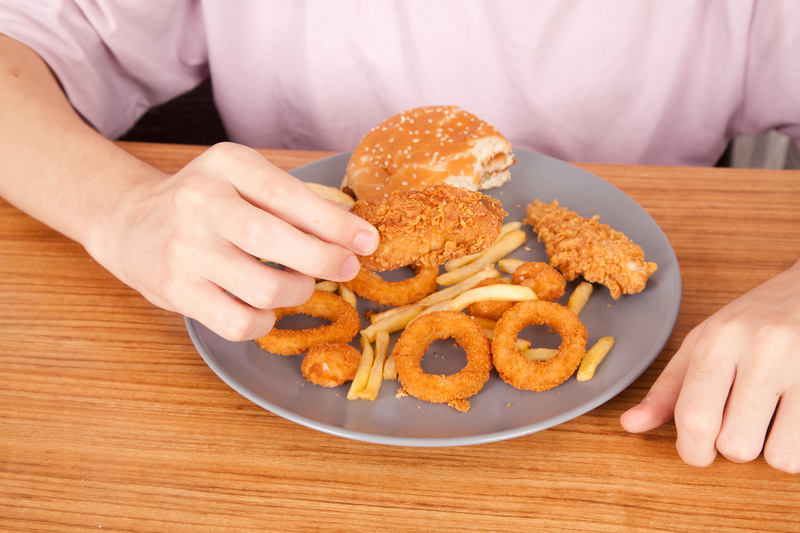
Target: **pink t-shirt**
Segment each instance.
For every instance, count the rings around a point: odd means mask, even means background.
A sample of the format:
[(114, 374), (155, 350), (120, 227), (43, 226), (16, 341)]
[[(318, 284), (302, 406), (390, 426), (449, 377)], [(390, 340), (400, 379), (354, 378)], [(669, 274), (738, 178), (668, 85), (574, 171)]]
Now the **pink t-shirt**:
[(0, 0), (0, 31), (32, 47), (51, 66), (76, 109), (103, 134), (113, 138), (125, 133), (146, 110), (194, 87), (210, 72), (220, 113), (231, 140), (255, 147), (336, 150), (351, 150), (369, 128), (401, 110), (426, 105), (458, 105), (495, 125), (515, 146), (572, 161), (696, 165), (714, 164), (732, 135), (758, 133), (774, 128), (800, 141), (800, 2), (793, 0), (684, 1), (680, 0), (497, 1), (465, 0), (397, 1), (122, 0)]

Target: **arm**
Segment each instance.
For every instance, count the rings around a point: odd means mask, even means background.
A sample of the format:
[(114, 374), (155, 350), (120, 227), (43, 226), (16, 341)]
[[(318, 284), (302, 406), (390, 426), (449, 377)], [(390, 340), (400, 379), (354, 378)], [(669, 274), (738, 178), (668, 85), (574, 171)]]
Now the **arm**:
[[(158, 306), (196, 318), (228, 340), (254, 339), (270, 330), (275, 320), (272, 308), (305, 303), (313, 290), (315, 277), (340, 281), (353, 278), (360, 268), (354, 253), (369, 254), (377, 247), (378, 236), (373, 226), (316, 195), (298, 180), (276, 168), (255, 151), (235, 144), (216, 145), (174, 175), (167, 175), (128, 154), (87, 126), (72, 108), (44, 62), (28, 48), (0, 34), (0, 146), (0, 195), (18, 208), (82, 244), (99, 263)], [(287, 266), (286, 272), (268, 268), (252, 256), (269, 259)], [(239, 296), (236, 300), (226, 295), (225, 290)]]
[(643, 432), (660, 426), (674, 416), (678, 435), (677, 446), (680, 456), (691, 465), (706, 466), (712, 463), (718, 451), (734, 462), (745, 462), (757, 458), (763, 450), (766, 461), (775, 468), (792, 473), (800, 473), (800, 261), (789, 269), (736, 299), (692, 330), (642, 402), (622, 415), (621, 424), (629, 432)]

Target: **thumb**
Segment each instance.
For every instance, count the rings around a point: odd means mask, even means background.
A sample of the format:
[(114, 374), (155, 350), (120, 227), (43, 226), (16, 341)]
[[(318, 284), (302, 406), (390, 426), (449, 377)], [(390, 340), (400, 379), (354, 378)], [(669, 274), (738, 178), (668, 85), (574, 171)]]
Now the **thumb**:
[(621, 415), (620, 422), (625, 430), (632, 433), (638, 433), (657, 428), (672, 418), (674, 411), (689, 365), (694, 346), (699, 333), (700, 328), (695, 328), (687, 336), (680, 348), (669, 362), (640, 404), (633, 407)]

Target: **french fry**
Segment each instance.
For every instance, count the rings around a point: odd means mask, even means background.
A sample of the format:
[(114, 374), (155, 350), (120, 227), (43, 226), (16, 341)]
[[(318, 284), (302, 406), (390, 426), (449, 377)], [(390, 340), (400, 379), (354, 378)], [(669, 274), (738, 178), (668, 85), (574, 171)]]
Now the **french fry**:
[(429, 307), (438, 303), (452, 299), (462, 293), (472, 288), (484, 279), (493, 278), (499, 278), (500, 273), (492, 267), (481, 271), (463, 281), (434, 293), (413, 304), (394, 308), (381, 313), (374, 314), (370, 316), (370, 320), (373, 324), (379, 321), (405, 311), (410, 308), (422, 306), (423, 307)]
[(392, 352), (386, 360), (384, 364), (383, 373), (383, 379), (386, 381), (392, 381), (397, 379), (396, 360), (395, 355), (393, 350)]
[(344, 283), (338, 282), (338, 290), (339, 294), (345, 301), (349, 303), (355, 308), (357, 307), (357, 299), (355, 293), (348, 287)]
[[(450, 271), (468, 264), (479, 258), (486, 251), (479, 253), (465, 256), (447, 261), (444, 265), (445, 271)], [(521, 227), (522, 223), (518, 221), (514, 221), (504, 224), (501, 228), (496, 240), (500, 239), (512, 231), (519, 230)]]
[(322, 290), (328, 292), (336, 292), (338, 288), (339, 283), (332, 281), (321, 281), (317, 282), (315, 286), (316, 290)]
[(436, 281), (440, 285), (451, 285), (466, 279), (488, 266), (494, 264), (500, 259), (505, 257), (526, 242), (527, 238), (525, 231), (519, 229), (510, 232), (506, 235), (498, 240), (491, 246), (477, 259), (461, 267), (445, 273), (439, 276)]
[(513, 274), (517, 267), (526, 262), (520, 259), (506, 257), (501, 259), (497, 261), (497, 266), (502, 273), (509, 274)]
[(389, 340), (389, 334), (384, 331), (377, 334), (373, 361), (369, 375), (368, 381), (364, 389), (357, 393), (359, 398), (373, 401), (377, 398), (383, 378), (384, 366), (387, 356)]
[(444, 268), (446, 272), (462, 267), (474, 261), (480, 257), (484, 253), (482, 252), (478, 253), (464, 256), (454, 259), (449, 260), (444, 264)]
[(317, 183), (306, 183), (306, 185), (323, 198), (333, 201), (342, 205), (349, 209), (353, 208), (355, 202), (352, 197), (351, 197), (340, 190), (335, 188)]
[(354, 400), (359, 398), (358, 393), (366, 387), (370, 376), (374, 358), (374, 352), (370, 342), (362, 335), (361, 340), (362, 354), (357, 371), (347, 395), (348, 400)]
[(515, 347), (517, 351), (522, 352), (528, 349), (530, 349), (531, 345), (529, 340), (525, 339), (518, 339), (515, 343)]
[(559, 351), (558, 349), (538, 348), (528, 348), (530, 349), (523, 350), (522, 353), (525, 358), (530, 361), (544, 361), (549, 359), (555, 356)]
[[(529, 287), (518, 285), (498, 285), (500, 284), (473, 288), (461, 294), (452, 300), (444, 304), (442, 310), (455, 311), (461, 311), (469, 305), (473, 303), (484, 301), (520, 301), (533, 300), (537, 299), (536, 294)], [(422, 314), (427, 314), (433, 308), (428, 308)]]
[(601, 337), (586, 353), (580, 365), (576, 376), (578, 381), (587, 381), (593, 378), (596, 370), (598, 366), (603, 360), (614, 344), (614, 337)]
[(403, 329), (415, 318), (421, 314), (425, 308), (421, 306), (413, 306), (405, 309), (401, 312), (388, 317), (372, 324), (365, 329), (361, 331), (362, 338), (366, 338), (370, 342), (374, 342), (379, 332), (384, 331), (390, 334)]
[(567, 307), (577, 315), (579, 315), (588, 301), (589, 298), (593, 291), (593, 286), (591, 283), (583, 281), (578, 285), (570, 296), (567, 305)]
[(484, 329), (494, 330), (496, 323), (497, 321), (482, 317), (472, 316), (473, 320)]

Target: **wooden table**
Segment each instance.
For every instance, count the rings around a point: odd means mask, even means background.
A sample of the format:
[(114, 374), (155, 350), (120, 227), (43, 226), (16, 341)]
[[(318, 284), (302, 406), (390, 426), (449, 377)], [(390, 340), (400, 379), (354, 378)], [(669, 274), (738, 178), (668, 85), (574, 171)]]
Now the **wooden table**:
[[(749, 464), (733, 464), (721, 456), (707, 469), (688, 467), (676, 455), (674, 424), (640, 435), (627, 434), (618, 423), (619, 414), (639, 402), (692, 327), (734, 298), (791, 265), (800, 255), (800, 172), (603, 165), (579, 165), (623, 189), (650, 212), (669, 237), (681, 265), (684, 291), (680, 315), (668, 344), (652, 367), (623, 393), (594, 411), (551, 429), (512, 440), (476, 446), (421, 449), (376, 445), (335, 437), (297, 425), (259, 408), (228, 387), (207, 367), (191, 343), (181, 316), (157, 309), (97, 265), (81, 247), (0, 200), (0, 530), (7, 531), (277, 531), (627, 531), (800, 531), (800, 477), (775, 471), (760, 458)], [(175, 171), (203, 149), (195, 147), (124, 144), (127, 150), (165, 170)], [(286, 170), (327, 154), (310, 152), (263, 151), (270, 160)]]

